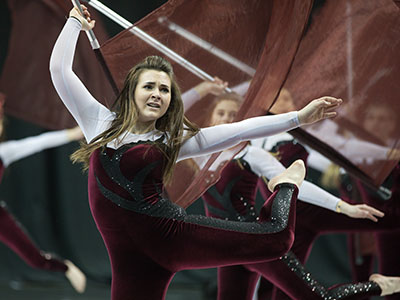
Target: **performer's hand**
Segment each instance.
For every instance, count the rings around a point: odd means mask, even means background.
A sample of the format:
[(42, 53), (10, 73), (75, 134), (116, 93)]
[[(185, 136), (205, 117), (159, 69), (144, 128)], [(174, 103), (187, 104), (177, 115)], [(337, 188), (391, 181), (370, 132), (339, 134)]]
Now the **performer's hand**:
[(220, 78), (216, 77), (214, 77), (214, 81), (204, 81), (199, 84), (194, 88), (197, 93), (202, 97), (206, 96), (207, 94), (211, 94), (217, 96), (223, 93), (225, 88), (228, 86), (228, 82), (223, 82)]
[(383, 217), (384, 213), (368, 205), (364, 204), (359, 204), (353, 205), (343, 201), (341, 203), (341, 213), (342, 213), (352, 218), (367, 219), (369, 219), (375, 222), (379, 221), (378, 220), (377, 217)]
[(84, 137), (82, 132), (79, 126), (76, 126), (76, 127), (69, 129), (67, 129), (67, 134), (68, 138), (70, 141), (79, 140), (83, 138)]
[(82, 30), (90, 30), (94, 28), (95, 24), (95, 20), (91, 20), (89, 11), (88, 10), (86, 6), (82, 5), (81, 4), (82, 11), (83, 9), (84, 16), (82, 16), (78, 8), (75, 7), (70, 11), (69, 16), (77, 19), (81, 22), (82, 26)]
[(394, 160), (396, 161), (400, 160), (400, 150), (398, 149), (390, 149), (389, 151), (388, 149), (387, 155), (387, 159), (390, 160)]
[(335, 117), (338, 113), (334, 110), (342, 103), (342, 99), (326, 96), (312, 101), (302, 109), (298, 111), (298, 115), (299, 119), (301, 125), (311, 124), (324, 119), (329, 118)]

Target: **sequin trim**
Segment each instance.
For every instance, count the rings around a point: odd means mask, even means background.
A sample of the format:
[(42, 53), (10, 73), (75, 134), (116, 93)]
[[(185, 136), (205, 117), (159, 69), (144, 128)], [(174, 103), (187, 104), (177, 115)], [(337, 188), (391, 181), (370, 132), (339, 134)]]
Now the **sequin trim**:
[(255, 233), (260, 234), (281, 232), (287, 227), (290, 211), (290, 205), (293, 200), (294, 193), (296, 189), (295, 185), (287, 183), (283, 183), (276, 186), (277, 191), (274, 198), (271, 213), (271, 221), (259, 223), (257, 222), (240, 222), (200, 216), (189, 215), (185, 218), (185, 222), (208, 226), (227, 230), (231, 230), (248, 233)]
[(242, 177), (238, 177), (231, 180), (226, 186), (222, 195), (218, 191), (215, 185), (209, 188), (207, 191), (224, 209), (220, 209), (213, 206), (209, 203), (205, 202), (208, 209), (210, 213), (222, 219), (234, 221), (247, 222), (252, 222), (257, 220), (257, 214), (253, 205), (248, 205), (248, 200), (240, 195), (236, 195), (246, 208), (246, 214), (242, 215), (236, 210), (232, 204), (231, 198), (231, 194), (233, 187)]
[(286, 264), (290, 269), (293, 272), (305, 282), (311, 289), (314, 292), (324, 300), (334, 300), (345, 299), (359, 295), (363, 297), (372, 296), (381, 294), (381, 290), (378, 284), (372, 281), (364, 282), (353, 284), (347, 284), (336, 287), (331, 289), (327, 289), (316, 280), (312, 276), (304, 267), (297, 258), (292, 252), (289, 252), (281, 258)]

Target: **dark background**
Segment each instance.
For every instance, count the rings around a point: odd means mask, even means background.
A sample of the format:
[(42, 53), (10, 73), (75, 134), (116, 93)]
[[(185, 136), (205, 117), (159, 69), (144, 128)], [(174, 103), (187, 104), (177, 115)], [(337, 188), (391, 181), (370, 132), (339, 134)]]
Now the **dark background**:
[[(78, 146), (76, 142), (61, 147), (44, 151), (14, 163), (6, 171), (0, 187), (0, 199), (6, 201), (10, 210), (27, 230), (40, 249), (57, 254), (74, 262), (86, 273), (89, 279), (88, 291), (83, 295), (77, 296), (62, 275), (33, 269), (25, 264), (16, 254), (0, 243), (0, 299), (109, 299), (110, 269), (107, 254), (101, 238), (91, 217), (87, 199), (87, 179), (78, 165), (72, 165), (68, 157)], [(332, 235), (319, 238), (314, 247), (308, 267), (322, 283), (330, 285), (335, 283), (350, 282), (345, 237), (341, 235)], [(215, 299), (216, 283), (216, 270), (194, 270), (179, 273), (173, 280), (167, 296), (168, 300), (187, 299)], [(133, 23), (165, 2), (160, 0), (132, 1), (123, 0), (110, 0), (102, 2)], [(6, 139), (18, 139), (39, 134), (47, 130), (6, 115)], [(0, 4), (0, 71), (6, 56), (11, 23), (6, 1), (2, 0)], [(106, 27), (111, 37), (122, 30), (119, 26), (104, 18)], [(188, 209), (195, 213), (202, 213), (202, 205), (200, 200)]]

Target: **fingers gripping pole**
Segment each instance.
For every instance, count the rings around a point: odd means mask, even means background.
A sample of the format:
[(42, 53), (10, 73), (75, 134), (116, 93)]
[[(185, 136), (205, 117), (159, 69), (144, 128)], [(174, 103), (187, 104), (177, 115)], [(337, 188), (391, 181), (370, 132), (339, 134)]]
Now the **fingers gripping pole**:
[[(132, 23), (125, 19), (97, 0), (91, 0), (87, 1), (89, 5), (98, 11), (118, 24), (125, 29), (129, 28), (130, 32), (145, 42), (165, 55), (172, 60), (179, 64), (186, 69), (191, 72), (198, 77), (204, 80), (214, 81), (214, 78), (176, 53), (137, 27), (132, 25)], [(225, 89), (227, 92), (231, 92), (231, 89), (227, 88)]]
[[(92, 29), (88, 31), (85, 31), (89, 40), (90, 43), (93, 50), (101, 48), (100, 47), (100, 45)], [(78, 8), (82, 16), (84, 16), (83, 9), (82, 11), (81, 5), (79, 0), (71, 0), (71, 1), (74, 6), (74, 7)]]

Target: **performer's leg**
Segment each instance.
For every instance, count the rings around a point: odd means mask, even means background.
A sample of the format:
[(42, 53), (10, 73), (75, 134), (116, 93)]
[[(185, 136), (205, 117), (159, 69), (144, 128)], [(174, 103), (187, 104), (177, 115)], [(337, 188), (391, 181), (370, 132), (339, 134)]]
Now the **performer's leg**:
[(289, 252), (280, 259), (278, 260), (262, 263), (245, 265), (248, 269), (258, 272), (286, 293), (293, 299), (299, 300), (336, 299), (362, 299), (369, 296), (380, 295), (382, 291), (377, 283), (370, 281), (361, 283), (341, 285), (327, 289), (315, 280), (310, 273), (305, 270), (301, 263), (297, 260), (295, 256)]
[[(363, 234), (368, 236), (374, 244), (374, 237), (373, 233), (366, 233), (351, 233), (347, 235), (347, 239), (348, 251), (351, 269), (352, 277), (353, 282), (367, 281), (370, 275), (373, 272), (374, 254), (365, 252), (369, 249), (362, 249), (364, 243), (361, 240)], [(362, 300), (367, 300), (371, 298), (366, 298)]]
[[(364, 281), (368, 280), (370, 274), (372, 273), (375, 254), (375, 238), (373, 233), (353, 233), (347, 235), (348, 243), (349, 255), (350, 263), (352, 271), (352, 277), (354, 282)], [(371, 244), (366, 244), (368, 238)]]
[(179, 261), (169, 258), (162, 257), (161, 260), (165, 260), (165, 264), (177, 263), (179, 265), (169, 266), (178, 270), (240, 264), (248, 262), (254, 262), (270, 260), (280, 257), (289, 250), (293, 242), (295, 219), (295, 210), (297, 191), (297, 186), (290, 184), (279, 184), (272, 196), (273, 200), (272, 211), (268, 222), (267, 217), (261, 209), (259, 223), (227, 221), (201, 216), (188, 215), (178, 229), (174, 228), (173, 232), (178, 234), (169, 234), (168, 244), (164, 246), (170, 249), (169, 253), (174, 253), (179, 257)]
[[(142, 251), (142, 246), (149, 244), (146, 235), (155, 235), (150, 232), (141, 232), (140, 226), (146, 225), (149, 217), (142, 215), (143, 219), (138, 218), (139, 223), (133, 224), (137, 229), (137, 236), (133, 237), (135, 228), (132, 228), (132, 234), (127, 233), (125, 230), (110, 229), (102, 228), (101, 233), (106, 244), (110, 259), (112, 272), (111, 300), (135, 300), (139, 299), (154, 300), (160, 300), (165, 298), (168, 286), (175, 272), (166, 269), (152, 259)], [(149, 246), (155, 251), (159, 251), (161, 255), (168, 250), (159, 245), (152, 239)], [(129, 236), (134, 238), (130, 240)]]
[(254, 291), (260, 276), (256, 273), (249, 270), (240, 265), (230, 266), (222, 267), (218, 268), (218, 300), (249, 300), (253, 299)]
[(63, 261), (58, 259), (47, 253), (40, 251), (28, 236), (23, 228), (13, 216), (7, 210), (6, 204), (3, 200), (0, 204), (0, 241), (2, 242), (14, 251), (22, 259), (29, 265), (34, 268), (37, 268), (42, 270), (58, 272), (63, 272), (75, 290), (80, 293), (84, 292), (86, 285), (86, 276), (71, 262), (67, 260)]
[(64, 262), (55, 258), (50, 255), (39, 250), (28, 236), (22, 227), (8, 211), (4, 202), (0, 203), (0, 241), (2, 242), (10, 248), (16, 253), (29, 265), (35, 268), (51, 271), (66, 272), (68, 268)]

